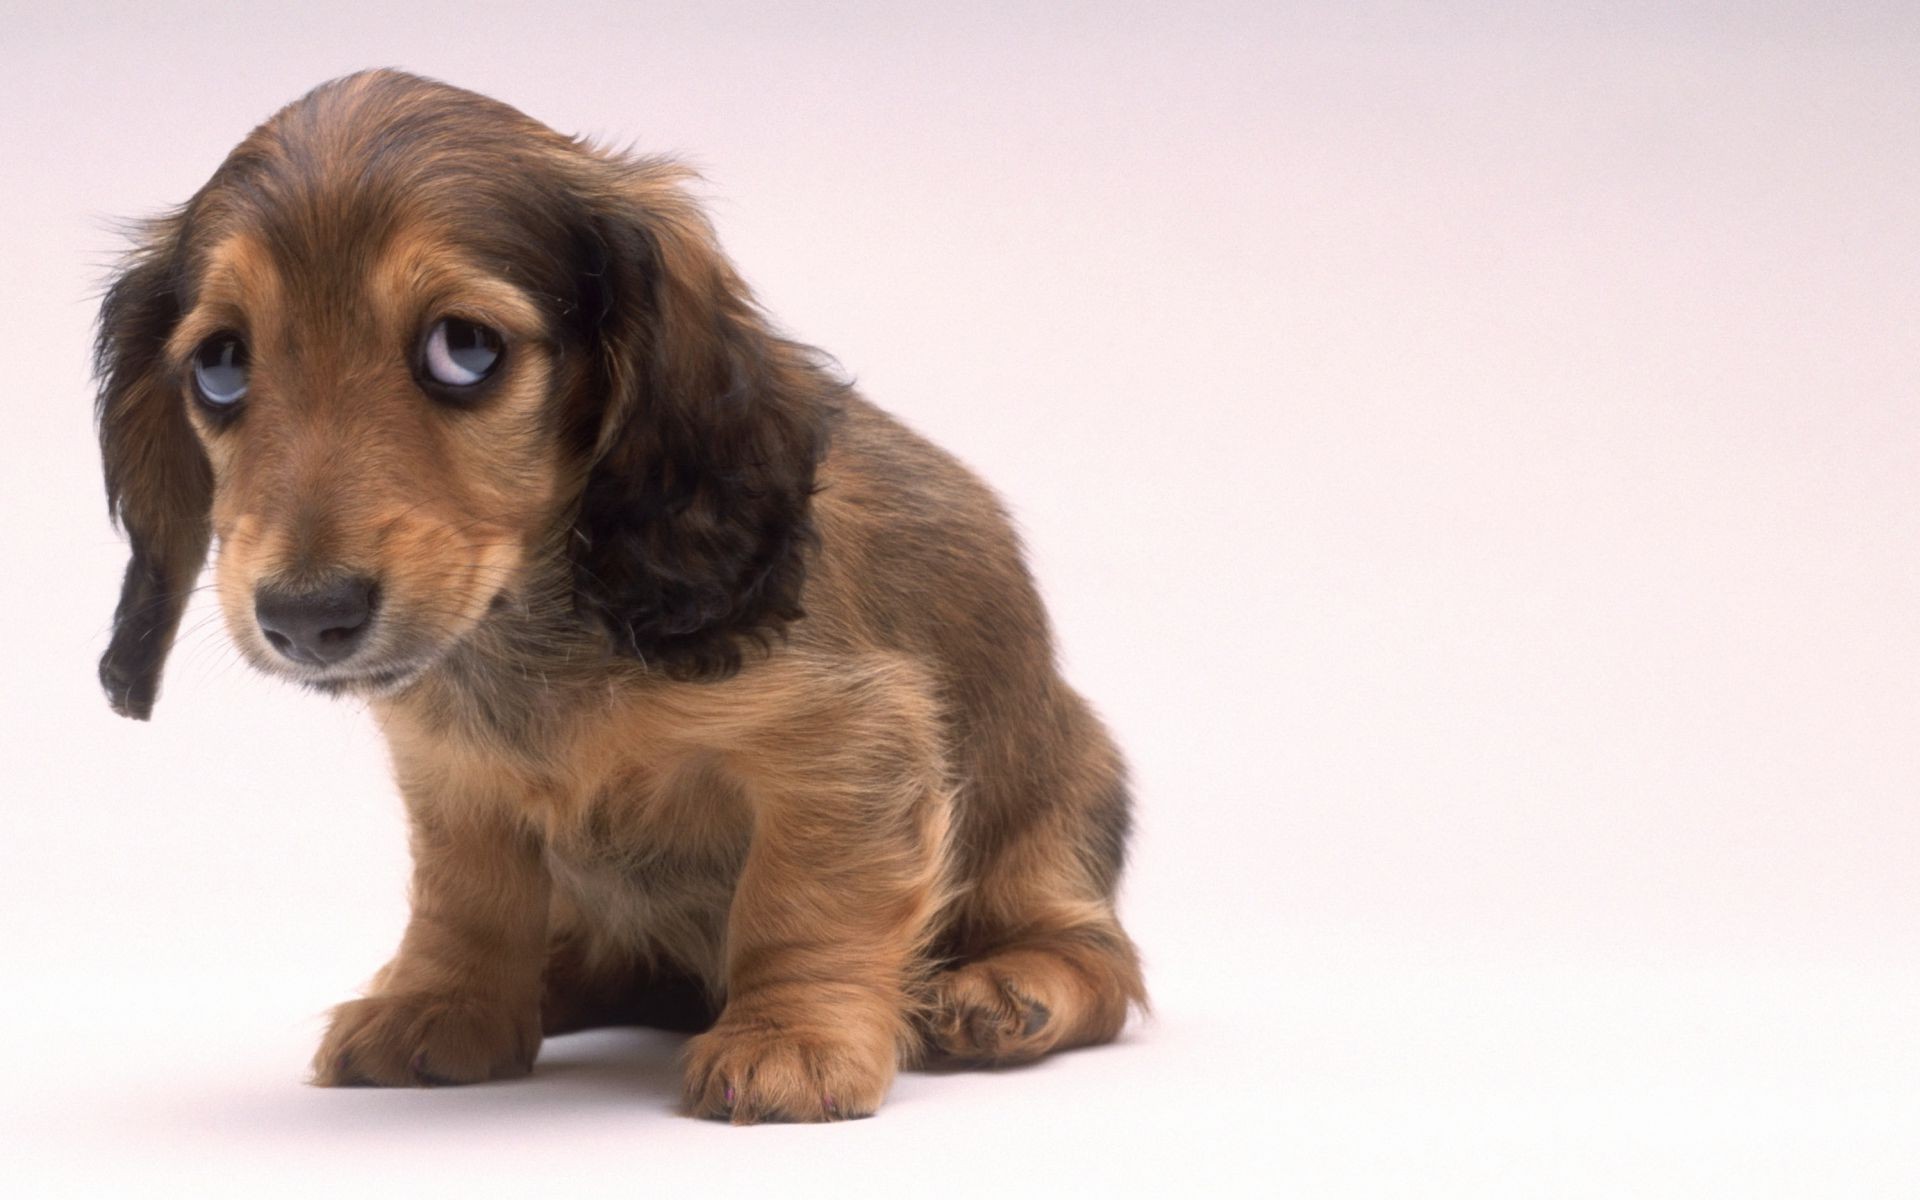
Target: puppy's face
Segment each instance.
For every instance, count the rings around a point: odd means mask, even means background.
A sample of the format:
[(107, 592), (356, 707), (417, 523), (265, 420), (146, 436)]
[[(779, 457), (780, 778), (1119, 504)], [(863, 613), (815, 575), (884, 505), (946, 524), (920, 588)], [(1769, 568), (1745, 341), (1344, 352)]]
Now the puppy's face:
[(534, 298), (463, 249), (456, 231), (414, 214), (391, 214), (386, 228), (359, 218), (352, 197), (333, 197), (340, 220), (315, 231), (311, 254), (279, 254), (270, 238), (243, 224), (213, 242), (197, 265), (192, 302), (166, 344), (167, 363), (183, 409), (210, 465), (218, 599), (236, 642), (255, 664), (328, 690), (397, 688), (431, 664), (515, 589), (542, 533), (552, 526), (564, 458), (552, 412), (560, 346)]
[(99, 414), (109, 502), (129, 533), (133, 553), (101, 678), (122, 713), (146, 717), (186, 595), (216, 540), (218, 599), (237, 643), (254, 664), (327, 691), (403, 689), (524, 589), (608, 635), (613, 649), (685, 678), (735, 667), (740, 647), (797, 615), (813, 479), (833, 387), (800, 348), (771, 335), (669, 165), (600, 153), (486, 97), (394, 72), (370, 72), (326, 85), (282, 110), (240, 144), (192, 201), (157, 223), (106, 294), (98, 336)]

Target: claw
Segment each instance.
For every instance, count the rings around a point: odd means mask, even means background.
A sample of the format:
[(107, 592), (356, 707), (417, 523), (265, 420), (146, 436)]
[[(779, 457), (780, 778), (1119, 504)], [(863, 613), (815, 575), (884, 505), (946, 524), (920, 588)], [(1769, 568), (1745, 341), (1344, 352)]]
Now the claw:
[(423, 1047), (413, 1057), (410, 1063), (410, 1070), (415, 1080), (422, 1086), (431, 1087), (451, 1085), (454, 1081), (448, 1078), (430, 1073), (426, 1068), (426, 1052)]
[(1022, 1037), (1032, 1038), (1044, 1029), (1050, 1021), (1051, 1012), (1044, 1004), (1030, 998), (1025, 998), (1029, 1008)]

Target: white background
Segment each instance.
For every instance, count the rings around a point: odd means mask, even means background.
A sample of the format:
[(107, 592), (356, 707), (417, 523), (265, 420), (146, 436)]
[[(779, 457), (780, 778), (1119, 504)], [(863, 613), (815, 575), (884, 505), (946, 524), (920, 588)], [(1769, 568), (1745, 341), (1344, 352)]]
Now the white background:
[[(4, 778), (0, 1190), (13, 1194), (937, 1194), (1605, 1195), (1913, 1195), (1920, 1186), (1920, 404), (1920, 30), (1908, 5), (1331, 6), (1337, 17), (1275, 4), (831, 6), (376, 4), (59, 6), (8, 2), (0, 13), (0, 322), (9, 352), (0, 453)], [(1145, 951), (1159, 1012), (1116, 1045), (1001, 1074), (904, 1075), (877, 1119), (827, 1128), (730, 1129), (673, 1116), (677, 1038), (623, 1030), (550, 1042), (530, 1081), (428, 1092), (318, 1091), (301, 1083), (322, 1014), (384, 961), (405, 919), (401, 813), (367, 714), (249, 675), (206, 608), (193, 612), (151, 726), (113, 718), (93, 681), (124, 556), (106, 521), (90, 427), (89, 326), (122, 219), (182, 201), (256, 121), (322, 79), (369, 65), (401, 65), (497, 96), (560, 128), (684, 155), (703, 168), (722, 239), (786, 327), (838, 355), (869, 395), (961, 454), (1010, 497), (1058, 623), (1068, 672), (1112, 721), (1138, 769), (1140, 829), (1124, 912)]]

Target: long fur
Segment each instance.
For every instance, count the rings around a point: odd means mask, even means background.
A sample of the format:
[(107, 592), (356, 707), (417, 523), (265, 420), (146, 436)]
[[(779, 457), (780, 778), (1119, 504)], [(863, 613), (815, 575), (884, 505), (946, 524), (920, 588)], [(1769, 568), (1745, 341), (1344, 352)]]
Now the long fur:
[[(1130, 822), (1124, 767), (1104, 728), (1057, 673), (1045, 615), (1001, 506), (966, 469), (857, 395), (811, 350), (778, 335), (722, 254), (678, 167), (569, 140), (497, 101), (397, 72), (368, 72), (319, 87), (252, 132), (185, 206), (149, 227), (101, 306), (99, 419), (109, 503), (133, 551), (101, 677), (117, 710), (145, 719), (192, 583), (216, 540), (216, 591), (238, 647), (256, 665), (324, 692), (366, 695), (388, 739), (413, 829), (413, 914), (398, 951), (363, 998), (340, 1007), (314, 1061), (319, 1084), (453, 1084), (528, 1071), (543, 1034), (626, 1020), (689, 1029), (687, 1110), (737, 1121), (834, 1119), (873, 1112), (899, 1065), (929, 1058), (1002, 1063), (1113, 1038), (1144, 995), (1136, 953), (1113, 912)], [(256, 592), (309, 589), (345, 574), (375, 582), (365, 646), (334, 667), (277, 655), (253, 617)], [(506, 348), (497, 379), (456, 402), (422, 381), (418, 348), (435, 320), (449, 314), (498, 328)], [(214, 337), (243, 337), (252, 360), (247, 398), (223, 411), (194, 400), (193, 353)]]

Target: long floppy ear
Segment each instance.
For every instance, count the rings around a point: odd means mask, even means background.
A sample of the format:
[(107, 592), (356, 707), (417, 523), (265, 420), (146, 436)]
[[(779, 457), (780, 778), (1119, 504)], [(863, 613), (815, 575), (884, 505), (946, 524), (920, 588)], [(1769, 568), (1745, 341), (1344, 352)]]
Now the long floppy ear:
[(180, 396), (163, 363), (164, 346), (181, 313), (176, 274), (177, 245), (183, 222), (178, 215), (151, 223), (142, 246), (133, 252), (107, 291), (100, 310), (94, 364), (99, 383), (97, 415), (109, 512), (129, 537), (131, 556), (115, 616), (112, 640), (100, 663), (100, 678), (115, 711), (143, 721), (150, 716), (164, 664), (196, 577), (205, 561), (210, 537), (211, 472), (203, 450), (189, 425)]
[(607, 175), (594, 190), (593, 261), (580, 307), (596, 324), (601, 357), (592, 414), (581, 425), (596, 442), (571, 540), (576, 606), (607, 629), (619, 650), (679, 679), (717, 678), (739, 669), (743, 645), (762, 644), (800, 616), (807, 554), (815, 538), (810, 507), (827, 427), (844, 388), (816, 363), (815, 352), (774, 335), (741, 280), (719, 252), (707, 221), (679, 186), (687, 172), (663, 163), (599, 159)]

